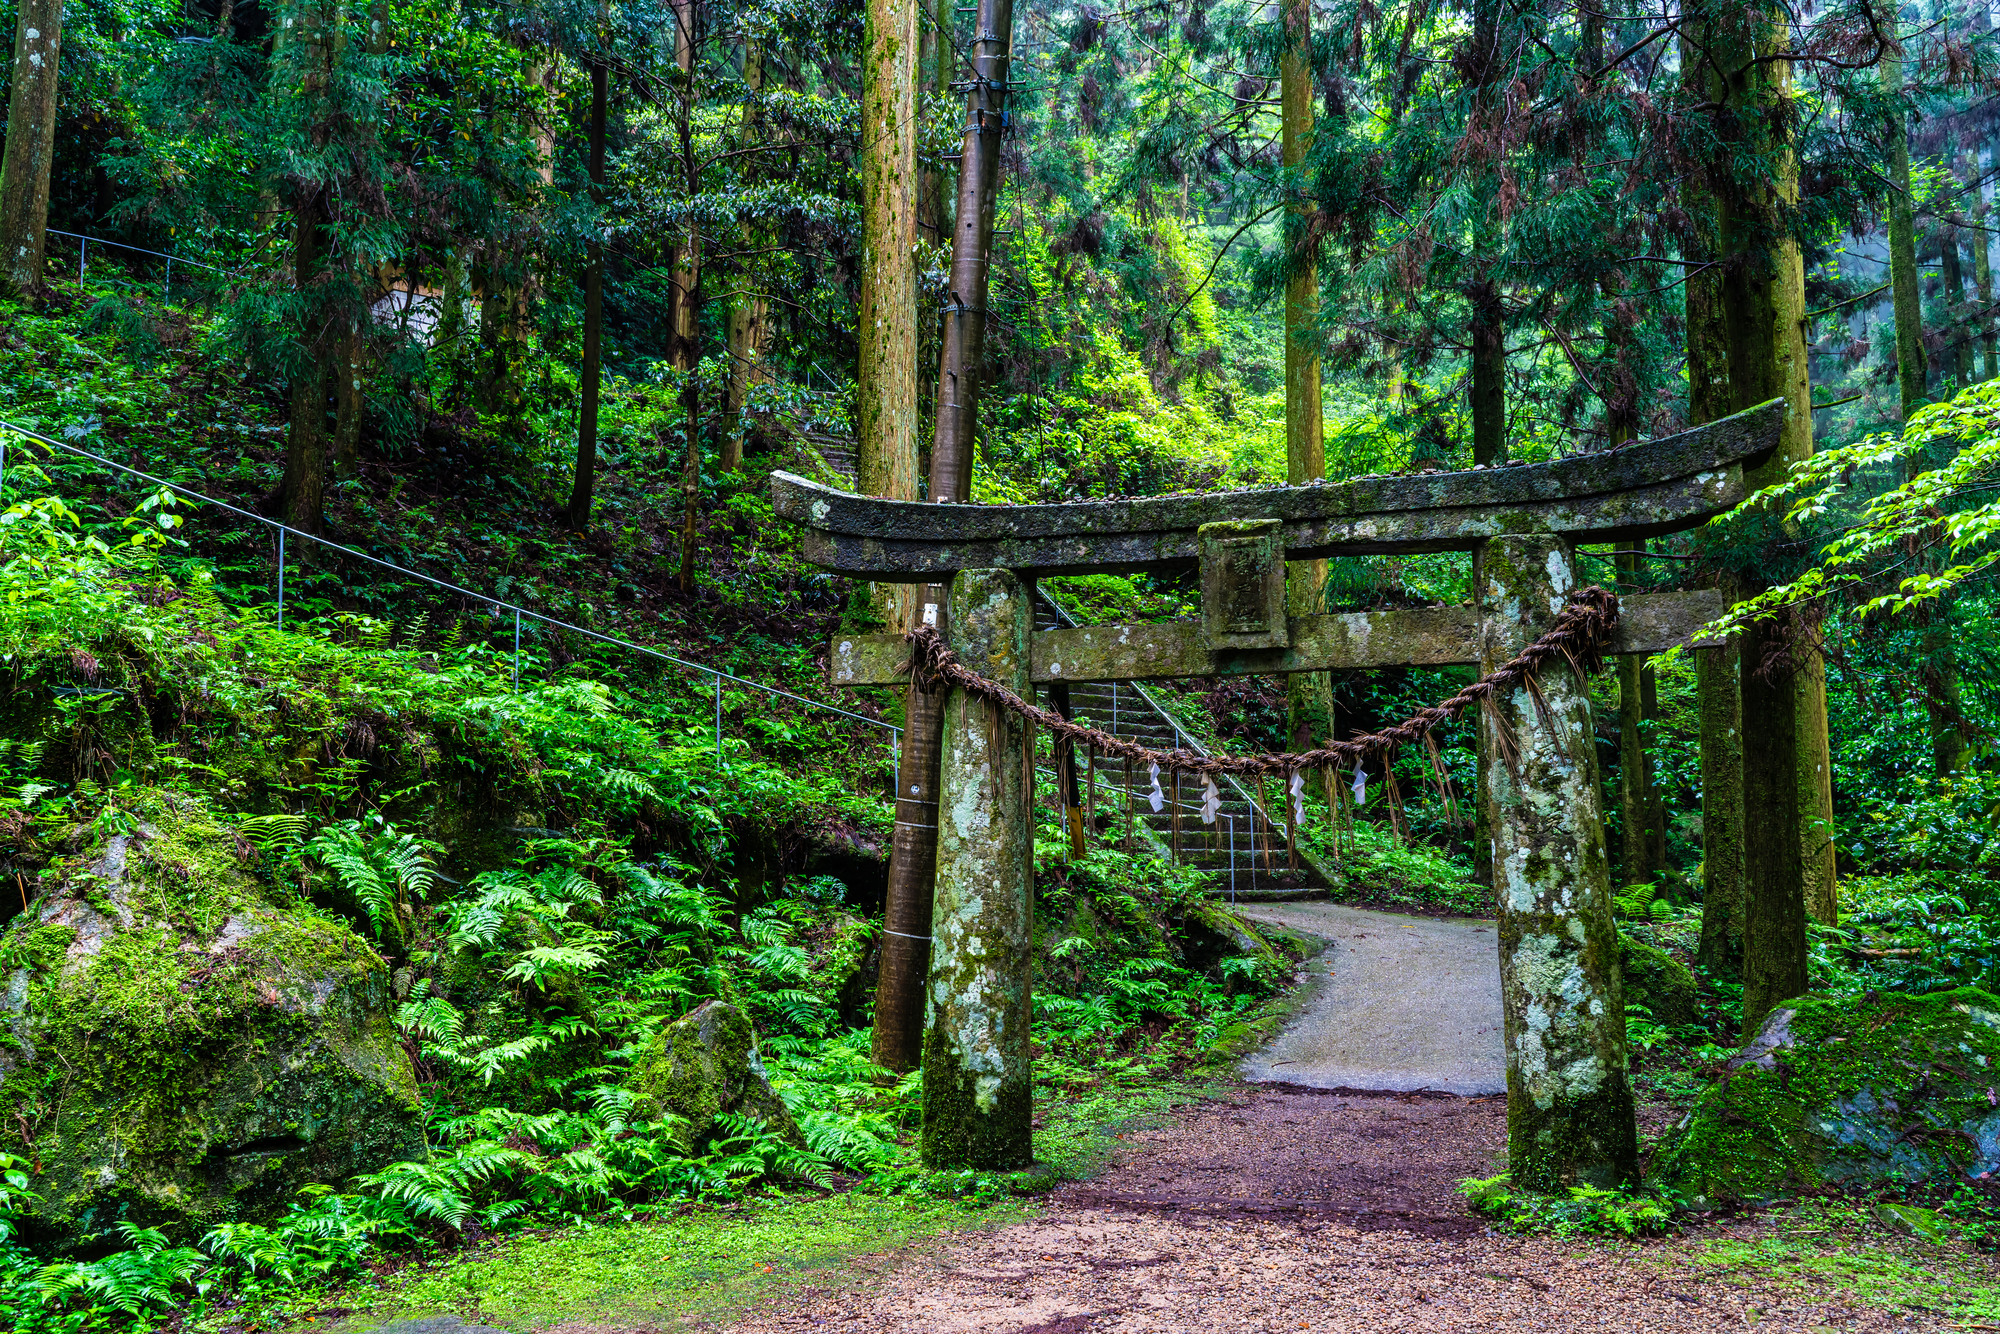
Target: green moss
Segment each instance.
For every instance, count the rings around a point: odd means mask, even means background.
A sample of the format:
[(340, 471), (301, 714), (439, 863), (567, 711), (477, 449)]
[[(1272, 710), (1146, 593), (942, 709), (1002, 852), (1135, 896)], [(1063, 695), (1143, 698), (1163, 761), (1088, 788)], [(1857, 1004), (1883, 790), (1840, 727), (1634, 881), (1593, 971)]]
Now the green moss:
[(655, 1118), (669, 1114), (681, 1119), (696, 1142), (706, 1136), (720, 1112), (738, 1112), (760, 1118), (776, 1133), (796, 1144), (805, 1143), (789, 1113), (769, 1085), (755, 1054), (755, 1035), (750, 1021), (736, 1006), (712, 1000), (658, 1031), (641, 1050), (626, 1081), (641, 1115)]
[(52, 868), (31, 912), (18, 915), (0, 942), (0, 951), (35, 958), (38, 966), (5, 1002), (14, 1012), (12, 1049), (0, 1056), (0, 1133), (37, 1166), (34, 1187), (44, 1198), (31, 1221), (33, 1229), (58, 1242), (77, 1242), (125, 1218), (191, 1235), (221, 1219), (275, 1212), (305, 1181), (334, 1181), (418, 1150), (415, 1080), (389, 1018), (386, 970), (379, 955), (342, 923), (265, 902), (233, 857), (234, 840), (197, 812), (182, 808), (178, 825), (110, 839), (94, 858)]
[(930, 1168), (1014, 1171), (1031, 1166), (1032, 1082), (1026, 1071), (1001, 1080), (995, 1088), (981, 1088), (981, 1076), (971, 1070), (942, 1027), (934, 1024), (927, 1029), (924, 1054), (924, 1102), (920, 1158)]
[(1696, 981), (1690, 969), (1665, 951), (1620, 933), (1618, 941), (1625, 1004), (1645, 1006), (1655, 1023), (1670, 1028), (1692, 1023), (1696, 1014)]
[(2000, 1116), (1990, 1092), (2000, 1077), (2000, 997), (1966, 988), (1928, 995), (1874, 993), (1861, 997), (1807, 996), (1772, 1011), (1757, 1040), (1730, 1063), (1655, 1162), (1655, 1176), (1695, 1197), (1760, 1200), (1830, 1185), (1942, 1181), (2000, 1171)]

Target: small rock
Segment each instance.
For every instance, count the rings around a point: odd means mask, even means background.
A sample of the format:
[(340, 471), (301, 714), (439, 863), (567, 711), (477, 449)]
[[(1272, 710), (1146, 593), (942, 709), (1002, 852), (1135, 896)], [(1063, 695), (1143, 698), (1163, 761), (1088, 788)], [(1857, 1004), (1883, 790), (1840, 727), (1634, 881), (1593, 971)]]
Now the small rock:
[(1890, 1231), (1932, 1242), (1943, 1242), (1949, 1238), (1950, 1230), (1948, 1222), (1934, 1210), (1906, 1204), (1884, 1203), (1876, 1207), (1876, 1216)]
[(706, 1136), (720, 1113), (733, 1112), (760, 1118), (775, 1135), (800, 1148), (806, 1143), (793, 1118), (770, 1086), (757, 1054), (753, 1027), (740, 1010), (727, 1002), (711, 1000), (659, 1031), (642, 1050), (625, 1084), (637, 1097), (640, 1112), (654, 1116), (669, 1113), (683, 1118), (695, 1142)]

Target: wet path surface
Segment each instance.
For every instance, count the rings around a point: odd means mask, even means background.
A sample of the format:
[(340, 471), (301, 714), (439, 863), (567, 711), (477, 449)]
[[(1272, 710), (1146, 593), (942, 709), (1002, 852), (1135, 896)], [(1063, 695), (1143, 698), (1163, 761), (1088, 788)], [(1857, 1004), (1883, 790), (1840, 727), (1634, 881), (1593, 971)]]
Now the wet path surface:
[(1326, 1089), (1429, 1091), (1467, 1095), (1505, 1093), (1497, 942), (1492, 921), (1412, 917), (1323, 903), (1240, 904), (1241, 915), (1290, 927), (1330, 941), (1327, 951), (1304, 967), (1311, 994), (1307, 1006), (1272, 1045), (1244, 1061), (1246, 1079)]

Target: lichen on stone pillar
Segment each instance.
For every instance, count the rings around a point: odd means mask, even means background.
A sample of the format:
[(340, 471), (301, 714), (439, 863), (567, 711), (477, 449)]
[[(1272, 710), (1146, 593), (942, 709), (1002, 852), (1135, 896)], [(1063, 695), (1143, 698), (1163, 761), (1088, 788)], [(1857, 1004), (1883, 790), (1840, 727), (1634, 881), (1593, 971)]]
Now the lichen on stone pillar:
[[(956, 689), (947, 701), (942, 754), (928, 1020), (924, 1048), (924, 1108), (920, 1156), (932, 1168), (1019, 1169), (1031, 1165), (1032, 849), (1030, 817), (1033, 768), (1026, 723)], [(1031, 607), (1025, 585), (1006, 569), (984, 569), (961, 572), (952, 583), (948, 623), (951, 646), (967, 667), (1025, 696), (1029, 689)]]
[[(1552, 1191), (1578, 1182), (1607, 1187), (1632, 1180), (1637, 1162), (1636, 1134), (1590, 705), (1586, 685), (1567, 664), (1546, 668), (1537, 680), (1541, 705), (1530, 687), (1517, 687), (1482, 717), (1484, 778), (1493, 826), (1493, 868), (1503, 992), (1509, 1111), (1509, 1176), (1518, 1188)], [(1477, 555), (1476, 576), (1481, 614), (1481, 670), (1492, 672), (1552, 626), (1575, 583), (1572, 550), (1557, 535), (1533, 534), (1490, 539)]]

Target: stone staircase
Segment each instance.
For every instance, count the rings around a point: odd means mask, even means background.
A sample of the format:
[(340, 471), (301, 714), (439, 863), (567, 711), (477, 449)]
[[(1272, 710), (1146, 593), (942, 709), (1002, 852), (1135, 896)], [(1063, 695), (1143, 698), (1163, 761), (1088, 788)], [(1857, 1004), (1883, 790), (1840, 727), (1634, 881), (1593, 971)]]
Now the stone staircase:
[(850, 489), (856, 484), (857, 446), (854, 437), (813, 432), (802, 432), (803, 439), (817, 450), (826, 463)]
[[(1290, 851), (1284, 830), (1283, 796), (1275, 782), (1268, 786), (1278, 825), (1265, 820), (1261, 801), (1255, 810), (1250, 789), (1226, 777), (1217, 779), (1220, 808), (1213, 824), (1202, 823), (1203, 786), (1198, 776), (1180, 776), (1178, 861), (1207, 871), (1218, 893), (1258, 899), (1301, 897), (1324, 891), (1324, 882), (1302, 858), (1297, 871), (1289, 870)], [(1135, 682), (1072, 683), (1068, 691), (1072, 718), (1152, 749), (1203, 749), (1151, 693)], [(1159, 777), (1166, 803), (1157, 814), (1150, 809), (1151, 775), (1136, 770), (1132, 776), (1131, 807), (1169, 855), (1174, 852), (1173, 817), (1175, 794), (1168, 774)], [(1125, 809), (1127, 798), (1123, 762), (1111, 761), (1097, 767), (1096, 805), (1100, 816)], [(1036, 630), (1045, 631), (1075, 625), (1073, 619), (1039, 589), (1035, 595)], [(1080, 782), (1089, 780), (1088, 760), (1079, 754)], [(1119, 822), (1099, 820), (1114, 831)]]

